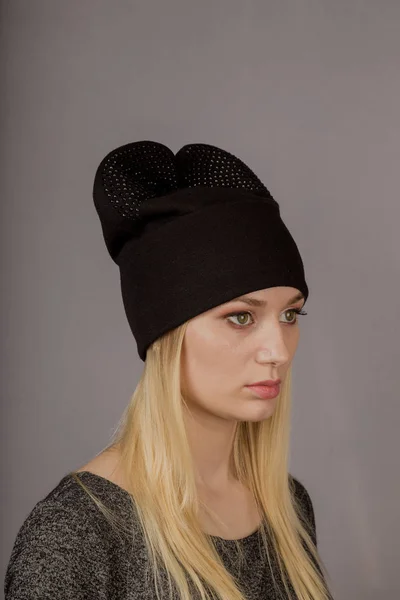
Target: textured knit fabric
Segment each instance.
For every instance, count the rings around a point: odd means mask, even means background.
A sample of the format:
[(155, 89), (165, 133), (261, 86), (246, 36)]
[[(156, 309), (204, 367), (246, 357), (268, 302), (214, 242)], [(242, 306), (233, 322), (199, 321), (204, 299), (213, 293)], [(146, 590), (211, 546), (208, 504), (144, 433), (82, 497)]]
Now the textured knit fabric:
[[(151, 577), (146, 581), (148, 563), (143, 536), (136, 522), (134, 543), (115, 532), (92, 500), (69, 474), (62, 478), (55, 488), (36, 504), (21, 526), (15, 540), (5, 577), (5, 600), (12, 600), (118, 600), (155, 600), (156, 596)], [(279, 597), (273, 587), (271, 569), (261, 557), (258, 546), (259, 536), (257, 531), (240, 540), (246, 556), (246, 564), (240, 575), (241, 588), (248, 600), (273, 600)], [(130, 498), (127, 492), (109, 480), (84, 470), (78, 474), (81, 480), (105, 505), (132, 524)], [(237, 568), (234, 563), (235, 547), (233, 540), (223, 540), (215, 536), (218, 550), (228, 570), (237, 577)], [(300, 499), (313, 526), (313, 539), (316, 544), (314, 511), (307, 489), (294, 477), (295, 493)], [(285, 598), (283, 585), (279, 576), (276, 563), (272, 562), (273, 573), (282, 586), (281, 590)], [(128, 549), (134, 553), (128, 552), (127, 543), (134, 545)], [(168, 591), (166, 578), (165, 599)]]

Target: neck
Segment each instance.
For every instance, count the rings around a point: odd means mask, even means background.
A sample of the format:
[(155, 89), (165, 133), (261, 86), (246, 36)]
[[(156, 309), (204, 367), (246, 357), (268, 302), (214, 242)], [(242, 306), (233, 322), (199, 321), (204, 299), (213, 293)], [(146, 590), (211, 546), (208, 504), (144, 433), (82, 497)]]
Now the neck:
[(237, 426), (237, 421), (229, 421), (217, 418), (213, 415), (191, 411), (190, 413), (185, 411), (185, 421), (187, 433), (195, 467), (195, 473), (196, 481), (199, 487), (217, 491), (222, 491), (234, 485), (238, 480), (234, 477), (231, 458), (234, 438)]

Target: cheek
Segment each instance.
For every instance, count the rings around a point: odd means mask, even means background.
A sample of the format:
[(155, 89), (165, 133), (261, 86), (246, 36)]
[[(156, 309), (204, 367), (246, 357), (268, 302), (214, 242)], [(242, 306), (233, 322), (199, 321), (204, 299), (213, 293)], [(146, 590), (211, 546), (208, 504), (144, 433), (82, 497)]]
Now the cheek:
[(299, 342), (300, 331), (299, 330), (297, 326), (293, 334), (288, 341), (288, 349), (291, 356), (292, 359), (297, 349)]
[(228, 392), (237, 385), (239, 365), (243, 363), (234, 347), (221, 340), (221, 336), (217, 337), (206, 329), (200, 327), (189, 332), (188, 339), (184, 341), (182, 359), (182, 374), (187, 391), (197, 396), (212, 397), (213, 393), (224, 393), (224, 389)]

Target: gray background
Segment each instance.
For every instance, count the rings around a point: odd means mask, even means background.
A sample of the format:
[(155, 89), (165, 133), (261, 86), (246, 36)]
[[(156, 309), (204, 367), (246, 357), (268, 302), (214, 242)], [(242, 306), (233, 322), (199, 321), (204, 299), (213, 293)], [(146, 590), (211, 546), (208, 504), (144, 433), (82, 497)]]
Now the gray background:
[(255, 170), (281, 205), (281, 212), (303, 255), (310, 292), (294, 367), (291, 472), (303, 480), (314, 502), (320, 552), (331, 574), (335, 599), (370, 600), (399, 598), (399, 377), (399, 209), (400, 3), (396, 1), (239, 0), (100, 1), (9, 0), (1, 2), (1, 71), (2, 351), (2, 566), (4, 572), (17, 531), (35, 503), (47, 494), (69, 470), (79, 467), (104, 448), (143, 370), (122, 308), (118, 269), (107, 253), (91, 197), (95, 168), (106, 153), (117, 145), (141, 139), (161, 141), (176, 151), (185, 143), (196, 142), (214, 143), (237, 154)]

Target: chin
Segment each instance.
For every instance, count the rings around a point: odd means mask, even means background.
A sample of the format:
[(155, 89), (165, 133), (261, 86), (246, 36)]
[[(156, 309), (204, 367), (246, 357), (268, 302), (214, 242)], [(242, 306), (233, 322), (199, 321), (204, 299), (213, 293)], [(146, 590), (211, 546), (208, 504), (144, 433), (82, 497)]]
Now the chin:
[[(237, 420), (241, 421), (256, 422), (263, 421), (270, 418), (273, 414), (275, 409), (275, 405), (271, 406), (271, 401), (269, 401), (269, 406), (258, 406), (257, 408), (253, 407), (253, 409), (248, 411), (244, 418), (240, 418)], [(260, 403), (263, 402), (265, 403), (267, 401), (260, 401)]]

